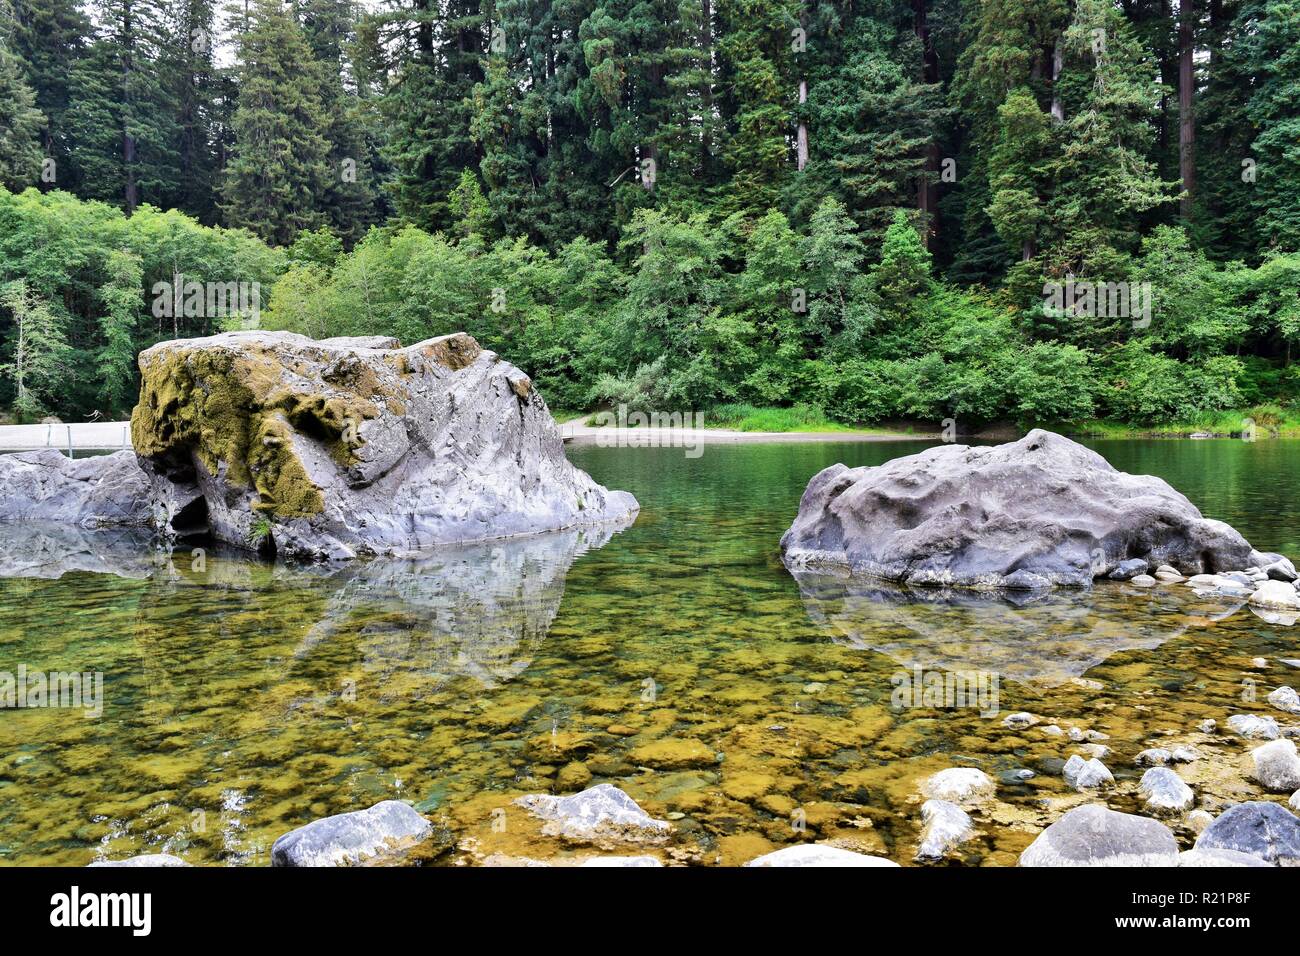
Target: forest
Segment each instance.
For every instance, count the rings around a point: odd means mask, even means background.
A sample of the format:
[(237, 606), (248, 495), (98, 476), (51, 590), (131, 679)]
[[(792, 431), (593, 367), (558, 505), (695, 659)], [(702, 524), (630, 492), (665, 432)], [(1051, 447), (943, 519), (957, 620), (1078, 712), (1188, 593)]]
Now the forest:
[[(553, 408), (575, 413), (618, 402), (648, 409), (789, 408), (799, 420), (859, 423), (906, 421), (1157, 424), (1214, 417), (1282, 424), (1300, 414), (1300, 2), (1292, 0), (241, 0), (0, 0), (0, 403), (15, 421), (128, 416), (137, 390), (136, 353), (157, 341), (236, 328), (292, 329), (312, 336), (391, 334), (407, 342), (462, 329), (530, 373)], [(211, 287), (237, 284), (256, 293), (235, 309), (213, 306)]]

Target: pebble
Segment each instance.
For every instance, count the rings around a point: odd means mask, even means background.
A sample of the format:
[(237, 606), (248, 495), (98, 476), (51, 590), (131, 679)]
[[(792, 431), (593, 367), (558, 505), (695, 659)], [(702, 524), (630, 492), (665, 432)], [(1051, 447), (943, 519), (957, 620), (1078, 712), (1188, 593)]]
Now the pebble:
[(1157, 583), (1155, 578), (1149, 575), (1143, 574), (1133, 576), (1129, 581), (1130, 584), (1140, 587), (1152, 587)]
[(1068, 759), (1062, 770), (1063, 776), (1068, 783), (1077, 790), (1094, 789), (1114, 785), (1115, 781), (1109, 769), (1097, 758), (1085, 759), (1076, 753)]
[(1026, 728), (1034, 725), (1040, 722), (1040, 718), (1027, 712), (1016, 712), (1006, 716), (1001, 723), (1005, 728), (1017, 730)]
[(1185, 821), (1189, 829), (1193, 832), (1198, 834), (1208, 827), (1213, 822), (1214, 816), (1204, 809), (1196, 809), (1187, 814)]
[(1273, 740), (1279, 738), (1280, 732), (1276, 720), (1270, 716), (1261, 716), (1250, 714), (1238, 714), (1230, 717), (1228, 721), (1229, 728), (1240, 735), (1249, 739)]
[(1275, 708), (1293, 714), (1300, 714), (1300, 696), (1295, 689), (1289, 686), (1284, 686), (1276, 689), (1269, 694), (1267, 700)]
[(1193, 791), (1175, 772), (1165, 767), (1151, 767), (1142, 777), (1139, 786), (1140, 791), (1146, 795), (1146, 805), (1159, 812), (1182, 812), (1191, 808), (1194, 801)]
[(1300, 788), (1300, 757), (1297, 752), (1295, 743), (1287, 738), (1272, 741), (1254, 749), (1251, 753), (1253, 764), (1253, 777), (1262, 787), (1272, 792), (1291, 792)]

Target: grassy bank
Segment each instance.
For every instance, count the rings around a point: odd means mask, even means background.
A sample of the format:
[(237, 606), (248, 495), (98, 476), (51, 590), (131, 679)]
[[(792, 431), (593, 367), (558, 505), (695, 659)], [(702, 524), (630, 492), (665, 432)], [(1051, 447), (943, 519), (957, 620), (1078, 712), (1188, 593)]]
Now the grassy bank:
[(1091, 420), (1059, 426), (1055, 429), (1073, 435), (1103, 438), (1188, 437), (1194, 434), (1209, 435), (1215, 437), (1237, 437), (1253, 422), (1257, 438), (1300, 438), (1300, 410), (1273, 405), (1262, 405), (1246, 408), (1210, 412), (1175, 421), (1156, 424), (1129, 424), (1115, 421)]
[[(1195, 434), (1216, 437), (1238, 437), (1249, 422), (1254, 422), (1257, 439), (1282, 438), (1300, 438), (1300, 410), (1274, 405), (1261, 405), (1209, 413), (1169, 422), (1136, 424), (1104, 419), (1092, 419), (1075, 422), (1042, 423), (1042, 427), (1076, 437), (1105, 438), (1186, 438)], [(868, 433), (887, 436), (924, 438), (936, 435), (940, 427), (935, 422), (899, 421), (858, 425), (834, 421), (815, 406), (772, 407), (743, 404), (727, 404), (702, 412), (703, 428), (746, 432), (795, 433)], [(979, 428), (975, 435), (988, 440), (1012, 440), (1033, 426), (1003, 423)], [(595, 413), (555, 409), (556, 421), (582, 420), (587, 425), (598, 426), (604, 423)]]

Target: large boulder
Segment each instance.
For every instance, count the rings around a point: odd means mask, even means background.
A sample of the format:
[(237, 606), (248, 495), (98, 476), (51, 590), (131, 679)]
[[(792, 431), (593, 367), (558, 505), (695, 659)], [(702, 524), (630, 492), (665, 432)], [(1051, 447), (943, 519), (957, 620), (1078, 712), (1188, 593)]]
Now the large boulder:
[(1214, 820), (1206, 830), (1198, 837), (1195, 848), (1199, 850), (1230, 850), (1255, 856), (1270, 864), (1286, 866), (1300, 866), (1300, 819), (1279, 804), (1265, 801), (1248, 801), (1231, 807)]
[(1185, 575), (1247, 568), (1253, 551), (1248, 541), (1225, 523), (1204, 518), (1192, 503), (1160, 478), (1120, 473), (1095, 452), (1059, 435), (1036, 428), (1019, 441), (991, 447), (941, 445), (873, 467), (850, 468), (838, 463), (815, 475), (806, 487), (795, 522), (780, 541), (785, 563), (792, 570), (837, 571), (918, 585), (1027, 589), (1059, 585), (1085, 586), (1139, 558), (1152, 567), (1169, 564)]
[(138, 466), (135, 455), (126, 450), (106, 455), (73, 459), (54, 448), (0, 455), (0, 522), (46, 523), (50, 525), (86, 529), (113, 527), (148, 527), (151, 522), (152, 489), (148, 479)]
[(1044, 867), (1131, 867), (1176, 866), (1178, 862), (1178, 844), (1172, 832), (1160, 822), (1144, 817), (1122, 813), (1094, 804), (1087, 804), (1073, 809), (1045, 829), (1021, 855), (1018, 865)]
[[(631, 494), (608, 491), (566, 460), (559, 431), (528, 376), (460, 332), (401, 348), (395, 340), (376, 337), (314, 340), (293, 333), (252, 331), (160, 343), (140, 354), (141, 391), (131, 424), (133, 445), (152, 480), (176, 501), (202, 501), (209, 531), (222, 542), (256, 550), (316, 558), (399, 553), (456, 542), (481, 541), (627, 518), (639, 507)], [(189, 515), (166, 514), (165, 520), (194, 519)]]

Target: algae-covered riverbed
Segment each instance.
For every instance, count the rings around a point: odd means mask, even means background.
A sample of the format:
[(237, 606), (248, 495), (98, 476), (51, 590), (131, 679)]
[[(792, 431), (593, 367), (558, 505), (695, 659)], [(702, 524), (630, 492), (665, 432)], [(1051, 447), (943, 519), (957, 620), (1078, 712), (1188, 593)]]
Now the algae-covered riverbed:
[[(1244, 775), (1248, 742), (1225, 731), (1230, 713), (1277, 713), (1263, 699), (1273, 687), (1300, 680), (1281, 660), (1300, 658), (1300, 627), (1268, 622), (1245, 607), (1198, 600), (1181, 585), (1147, 590), (1116, 583), (1021, 604), (848, 591), (829, 581), (797, 581), (781, 566), (777, 545), (810, 475), (830, 463), (871, 464), (919, 450), (921, 443), (710, 446), (696, 459), (677, 449), (569, 448), (570, 457), (607, 487), (631, 490), (643, 508), (631, 529), (564, 533), (335, 569), (265, 564), (220, 554), (155, 554), (129, 537), (51, 540), (26, 527), (5, 529), (0, 597), (0, 670), (102, 672), (102, 715), (57, 707), (0, 711), (0, 864), (74, 864), (166, 851), (197, 864), (265, 865), (274, 838), (314, 819), (394, 798), (409, 800), (440, 825), (438, 864), (567, 859), (590, 851), (549, 839), (513, 798), (613, 782), (675, 828), (667, 842), (647, 849), (666, 861), (735, 864), (791, 843), (822, 839), (910, 864), (920, 828), (918, 781), (950, 765), (981, 767), (998, 782), (997, 799), (973, 814), (978, 833), (954, 858), (967, 864), (1010, 865), (1044, 825), (1085, 799), (1061, 780), (1060, 763), (1083, 748), (1067, 731), (1093, 731), (1118, 784), (1106, 799), (1114, 809), (1138, 811), (1136, 753), (1151, 746), (1192, 745), (1202, 756), (1178, 769), (1207, 809), (1263, 795)], [(1300, 504), (1291, 478), (1300, 470), (1300, 442), (1089, 442), (1120, 470), (1161, 475), (1210, 515), (1232, 523), (1259, 548), (1300, 555)], [(997, 696), (960, 705), (898, 692), (927, 672), (977, 674)], [(1016, 710), (1041, 716), (1040, 725), (1012, 731), (1002, 720)], [(1186, 846), (1192, 837), (1178, 818), (1168, 821)], [(57, 565), (72, 546), (78, 571)]]

